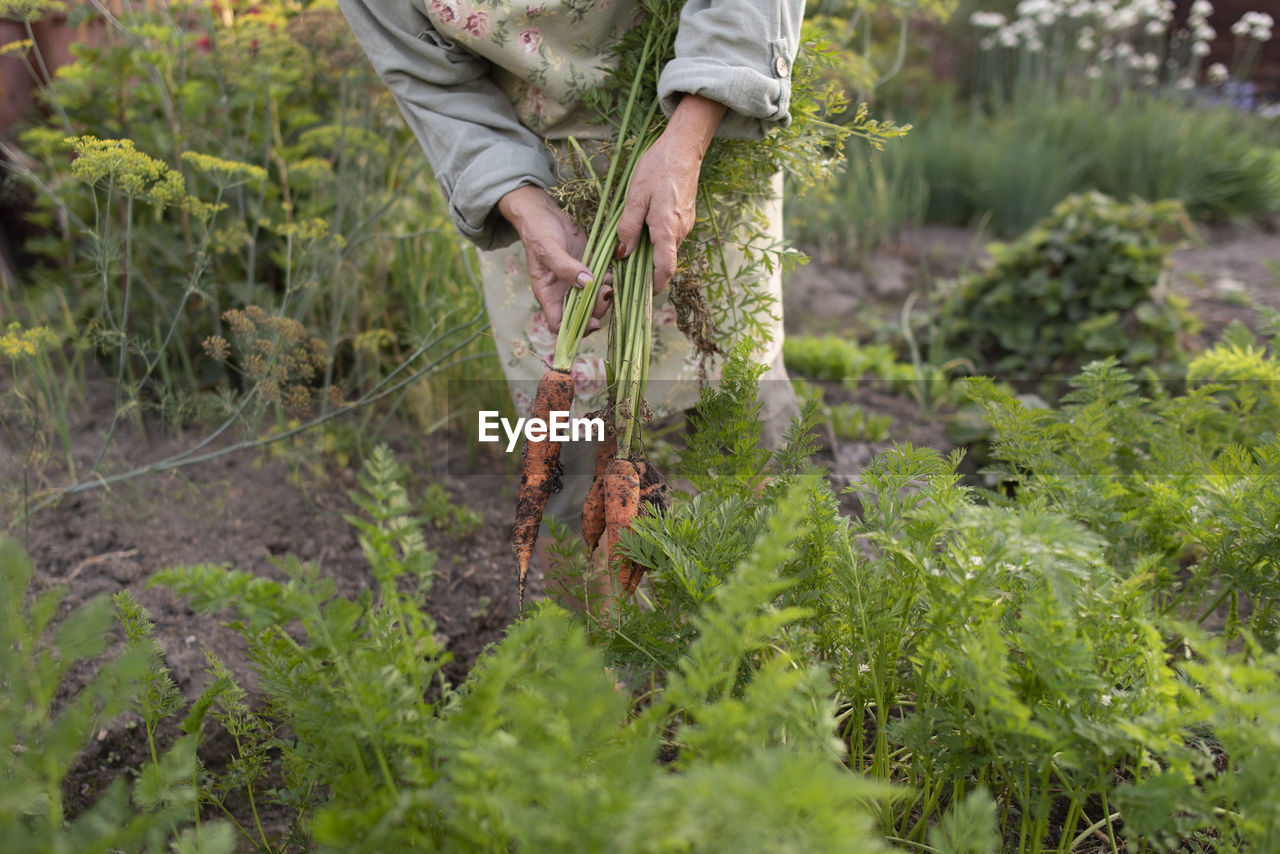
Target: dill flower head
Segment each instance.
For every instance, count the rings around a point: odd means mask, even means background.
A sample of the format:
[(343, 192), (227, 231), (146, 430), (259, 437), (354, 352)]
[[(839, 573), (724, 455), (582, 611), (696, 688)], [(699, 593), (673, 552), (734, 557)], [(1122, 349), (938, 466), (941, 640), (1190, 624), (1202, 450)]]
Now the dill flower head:
[(50, 14), (55, 14), (65, 11), (66, 4), (57, 0), (0, 0), (0, 19), (22, 22), (32, 22), (39, 21)]
[(5, 331), (0, 336), (0, 354), (13, 362), (34, 358), (45, 349), (57, 343), (57, 337), (47, 326), (38, 326), (23, 330), (18, 322), (9, 324)]

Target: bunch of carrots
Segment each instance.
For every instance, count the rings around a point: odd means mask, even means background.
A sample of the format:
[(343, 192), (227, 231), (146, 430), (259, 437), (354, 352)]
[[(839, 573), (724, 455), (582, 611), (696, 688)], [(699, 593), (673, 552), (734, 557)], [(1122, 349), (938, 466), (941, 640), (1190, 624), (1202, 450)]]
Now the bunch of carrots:
[[(673, 29), (654, 28), (647, 34), (639, 64), (623, 108), (617, 141), (603, 183), (593, 174), (600, 202), (588, 236), (584, 260), (591, 273), (591, 283), (568, 292), (551, 365), (538, 384), (531, 417), (547, 419), (551, 411), (569, 411), (574, 395), (572, 368), (606, 273), (614, 269), (614, 296), (609, 348), (611, 414), (607, 438), (598, 448), (593, 483), (583, 508), (582, 532), (589, 554), (596, 549), (603, 534), (607, 565), (624, 591), (633, 593), (645, 570), (613, 554), (620, 535), (644, 506), (648, 512), (662, 512), (666, 506), (666, 479), (645, 461), (640, 437), (652, 333), (653, 247), (645, 234), (629, 257), (616, 262), (617, 228), (637, 162), (660, 135), (654, 121), (660, 108), (656, 96), (640, 98), (646, 71), (655, 75), (661, 44), (673, 34)], [(559, 443), (545, 440), (526, 442), (513, 539), (519, 567), (519, 599), (522, 608), (529, 567), (547, 500), (560, 486)], [(588, 171), (590, 162), (571, 140)]]

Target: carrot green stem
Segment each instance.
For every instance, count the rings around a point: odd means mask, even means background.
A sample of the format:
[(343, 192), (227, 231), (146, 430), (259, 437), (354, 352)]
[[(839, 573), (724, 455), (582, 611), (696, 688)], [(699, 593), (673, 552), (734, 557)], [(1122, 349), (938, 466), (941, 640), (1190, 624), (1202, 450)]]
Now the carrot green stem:
[[(584, 256), (592, 278), (591, 283), (581, 288), (571, 288), (566, 297), (562, 321), (553, 358), (552, 368), (564, 371), (570, 370), (584, 336), (604, 278), (612, 261), (617, 243), (617, 229), (636, 166), (640, 158), (658, 136), (649, 129), (660, 107), (656, 98), (651, 101), (637, 122), (633, 123), (644, 75), (636, 74), (624, 110), (617, 143), (612, 156), (600, 199), (600, 205), (590, 231)], [(646, 41), (641, 61), (642, 69), (648, 61), (653, 41), (652, 34)], [(629, 150), (625, 164), (622, 158), (624, 149)]]
[(624, 291), (614, 309), (619, 312), (618, 327), (622, 332), (617, 359), (618, 378), (615, 388), (615, 427), (618, 438), (617, 458), (627, 459), (637, 451), (640, 422), (643, 416), (645, 387), (651, 344), (653, 249), (647, 235), (643, 235), (636, 249), (625, 264), (626, 274), (622, 276)]

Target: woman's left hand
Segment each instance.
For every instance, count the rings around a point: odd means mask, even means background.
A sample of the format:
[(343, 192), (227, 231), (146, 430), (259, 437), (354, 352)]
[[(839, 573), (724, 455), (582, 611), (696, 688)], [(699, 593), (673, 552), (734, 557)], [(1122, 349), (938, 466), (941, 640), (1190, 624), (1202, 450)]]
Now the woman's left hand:
[(661, 293), (667, 286), (675, 271), (678, 248), (694, 226), (698, 183), (702, 160), (725, 110), (725, 106), (700, 96), (686, 94), (677, 106), (661, 136), (637, 163), (617, 231), (622, 256), (629, 255), (635, 248), (643, 227), (647, 226), (654, 246), (654, 293)]

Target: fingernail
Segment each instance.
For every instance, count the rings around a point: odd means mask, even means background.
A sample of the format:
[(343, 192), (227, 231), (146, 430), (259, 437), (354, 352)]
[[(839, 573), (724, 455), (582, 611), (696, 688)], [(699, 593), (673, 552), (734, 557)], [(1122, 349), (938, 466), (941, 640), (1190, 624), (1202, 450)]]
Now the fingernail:
[(576, 282), (579, 287), (585, 287), (592, 284), (593, 280), (590, 274), (586, 271), (581, 271), (576, 278)]
[(623, 243), (619, 242), (615, 250), (615, 258), (619, 259), (624, 257), (627, 253), (626, 247)]
[(612, 301), (613, 293), (611, 289), (603, 295), (604, 302), (609, 303)]

